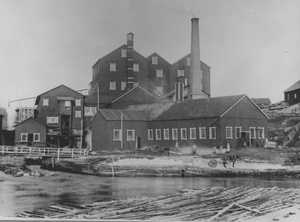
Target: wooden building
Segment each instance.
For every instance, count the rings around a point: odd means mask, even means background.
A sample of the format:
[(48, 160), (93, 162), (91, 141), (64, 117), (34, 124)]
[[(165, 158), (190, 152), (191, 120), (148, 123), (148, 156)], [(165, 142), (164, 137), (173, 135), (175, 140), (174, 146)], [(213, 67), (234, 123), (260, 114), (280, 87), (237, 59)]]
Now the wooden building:
[[(92, 122), (92, 146), (94, 151), (98, 151), (104, 149), (138, 149), (139, 147), (150, 146), (169, 147), (191, 145), (210, 147), (217, 146), (227, 146), (229, 143), (231, 147), (252, 146), (262, 146), (267, 133), (268, 118), (258, 106), (250, 99), (245, 95), (217, 97), (206, 99), (197, 99), (167, 104), (160, 109), (151, 109), (151, 105), (140, 106), (145, 109), (138, 109), (137, 105), (134, 110), (123, 110), (101, 109)], [(156, 103), (156, 108), (160, 105)], [(156, 112), (155, 116), (152, 112)]]
[(284, 92), (284, 96), (285, 100), (289, 105), (293, 105), (299, 103), (300, 103), (300, 80), (299, 80), (287, 89)]

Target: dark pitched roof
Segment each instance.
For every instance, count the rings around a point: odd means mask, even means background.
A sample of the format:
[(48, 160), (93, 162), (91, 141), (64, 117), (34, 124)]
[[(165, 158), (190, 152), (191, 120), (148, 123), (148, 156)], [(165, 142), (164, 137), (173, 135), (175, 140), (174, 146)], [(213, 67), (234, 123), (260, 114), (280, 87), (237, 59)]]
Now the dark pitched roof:
[(158, 116), (157, 120), (188, 119), (207, 117), (219, 117), (228, 110), (235, 104), (242, 99), (246, 95), (238, 95), (234, 96), (215, 97), (206, 99), (188, 100), (178, 103), (177, 103), (170, 107), (167, 111), (163, 112), (160, 116)]
[(124, 110), (110, 109), (100, 109), (98, 113), (102, 114), (103, 117), (107, 120), (121, 120), (121, 115), (123, 115), (123, 120), (134, 120), (145, 121), (149, 119), (147, 114), (143, 111)]
[(63, 87), (79, 95), (83, 96), (83, 95), (75, 90), (74, 90), (71, 88), (63, 84), (62, 84), (58, 86), (49, 90), (48, 90), (41, 94), (36, 97), (35, 105), (38, 105), (39, 101), (41, 96), (47, 93), (55, 90), (59, 88)]
[(31, 117), (27, 119), (22, 121), (22, 122), (19, 123), (15, 125), (15, 127), (23, 124), (29, 121), (33, 121), (43, 126), (46, 126), (45, 123), (44, 123), (40, 120), (39, 119), (35, 119), (32, 117)]
[(288, 92), (293, 91), (299, 89), (300, 89), (300, 80), (298, 81), (292, 85), (287, 89), (283, 92)]
[[(85, 104), (88, 105), (97, 105), (98, 101), (97, 93), (96, 93), (89, 95), (85, 97)], [(99, 99), (99, 103), (102, 104), (110, 104), (116, 97), (117, 96), (107, 95), (100, 95)]]

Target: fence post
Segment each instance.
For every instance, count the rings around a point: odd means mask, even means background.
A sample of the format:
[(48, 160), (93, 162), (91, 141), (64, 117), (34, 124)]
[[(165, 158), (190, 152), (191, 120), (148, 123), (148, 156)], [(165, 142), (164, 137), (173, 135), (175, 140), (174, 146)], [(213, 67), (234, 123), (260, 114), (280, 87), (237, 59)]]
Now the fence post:
[(73, 160), (74, 156), (74, 149), (72, 149), (71, 152), (71, 157)]

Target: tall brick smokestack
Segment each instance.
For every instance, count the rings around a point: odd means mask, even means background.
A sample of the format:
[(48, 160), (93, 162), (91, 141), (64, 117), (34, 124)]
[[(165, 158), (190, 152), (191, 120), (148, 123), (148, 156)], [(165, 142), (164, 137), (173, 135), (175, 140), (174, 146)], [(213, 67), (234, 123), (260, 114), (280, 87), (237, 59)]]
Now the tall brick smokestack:
[(199, 18), (192, 18), (191, 21), (191, 63), (190, 84), (190, 91), (189, 95), (191, 99), (205, 98), (209, 97), (203, 92), (203, 84), (202, 78), (203, 80), (203, 74), (201, 69), (200, 58), (199, 34)]

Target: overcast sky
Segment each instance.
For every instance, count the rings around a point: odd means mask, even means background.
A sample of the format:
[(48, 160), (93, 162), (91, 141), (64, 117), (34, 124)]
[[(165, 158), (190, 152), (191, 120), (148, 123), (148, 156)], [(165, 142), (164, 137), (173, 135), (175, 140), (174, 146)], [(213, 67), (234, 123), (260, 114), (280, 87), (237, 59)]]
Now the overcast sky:
[(75, 89), (87, 88), (92, 76), (91, 67), (96, 60), (126, 42), (126, 33), (132, 31), (135, 35), (135, 49), (145, 56), (155, 51), (172, 63), (188, 53), (190, 49), (190, 17), (195, 16), (200, 18), (200, 49), (201, 59), (211, 67), (211, 80), (212, 96), (239, 94), (246, 94), (252, 97), (269, 97), (274, 102), (280, 101), (283, 97), (283, 91), (300, 78), (300, 1), (284, 0), (184, 0), (114, 0), (0, 0), (0, 74), (1, 78), (0, 97), (0, 106), (7, 107), (7, 102), (13, 99), (34, 96), (60, 84), (65, 84)]

